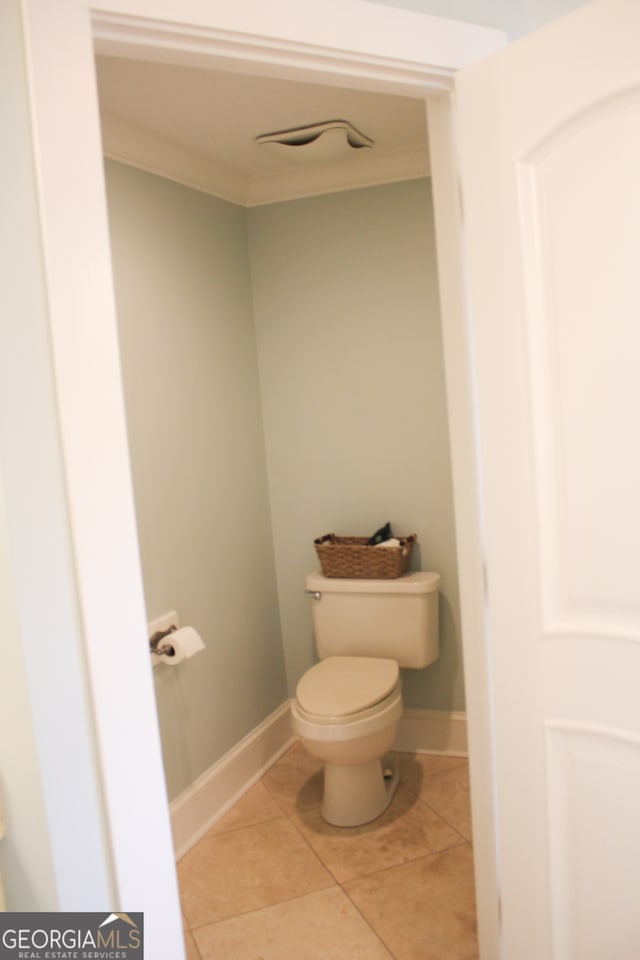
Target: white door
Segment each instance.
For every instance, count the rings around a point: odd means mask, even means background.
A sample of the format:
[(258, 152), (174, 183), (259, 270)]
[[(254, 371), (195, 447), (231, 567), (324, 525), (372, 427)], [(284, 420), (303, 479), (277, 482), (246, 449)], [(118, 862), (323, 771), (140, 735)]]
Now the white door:
[(640, 955), (640, 523), (640, 4), (635, 0), (605, 0), (589, 6), (459, 73), (456, 85), (465, 231), (467, 246), (486, 545), (489, 658), (494, 700), (498, 849), (504, 960), (636, 960)]

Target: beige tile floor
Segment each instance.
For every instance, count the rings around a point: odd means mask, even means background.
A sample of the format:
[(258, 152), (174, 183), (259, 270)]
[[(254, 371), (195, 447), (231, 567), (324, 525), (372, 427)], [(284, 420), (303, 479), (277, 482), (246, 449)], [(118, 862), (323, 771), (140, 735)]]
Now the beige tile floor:
[(390, 808), (375, 822), (358, 828), (336, 829), (323, 822), (319, 812), (322, 784), (321, 766), (297, 742), (204, 838), (182, 858), (178, 866), (188, 960), (477, 960), (475, 910), (467, 761), (463, 758), (395, 753), (402, 780)]

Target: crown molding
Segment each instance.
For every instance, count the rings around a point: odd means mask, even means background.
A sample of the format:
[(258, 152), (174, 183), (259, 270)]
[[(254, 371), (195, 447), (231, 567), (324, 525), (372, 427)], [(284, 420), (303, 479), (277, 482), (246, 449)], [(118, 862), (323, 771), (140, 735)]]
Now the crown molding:
[(104, 155), (109, 158), (241, 206), (249, 207), (429, 176), (430, 171), (428, 149), (413, 148), (377, 153), (375, 149), (342, 162), (305, 166), (283, 166), (282, 172), (259, 177), (245, 177), (210, 156), (202, 154), (105, 110), (101, 116)]

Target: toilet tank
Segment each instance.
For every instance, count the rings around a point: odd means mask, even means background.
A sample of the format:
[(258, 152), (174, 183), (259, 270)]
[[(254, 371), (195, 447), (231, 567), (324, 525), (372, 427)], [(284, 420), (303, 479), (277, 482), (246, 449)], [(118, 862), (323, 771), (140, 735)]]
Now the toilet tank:
[(316, 646), (320, 659), (332, 656), (366, 656), (392, 658), (402, 667), (423, 668), (435, 661), (439, 653), (439, 629), (438, 608), (440, 575), (432, 572), (418, 572), (387, 580), (357, 580), (329, 578), (319, 573), (307, 575), (305, 585), (310, 599)]

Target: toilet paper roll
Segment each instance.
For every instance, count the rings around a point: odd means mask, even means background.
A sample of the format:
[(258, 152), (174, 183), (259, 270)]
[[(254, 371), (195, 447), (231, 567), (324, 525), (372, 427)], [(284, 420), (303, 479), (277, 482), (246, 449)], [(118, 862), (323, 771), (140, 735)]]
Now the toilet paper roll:
[(175, 666), (204, 649), (204, 643), (201, 637), (193, 627), (189, 626), (185, 626), (173, 632), (163, 640), (161, 646), (171, 646), (172, 653), (163, 653), (159, 655), (159, 659), (163, 662), (171, 666)]

